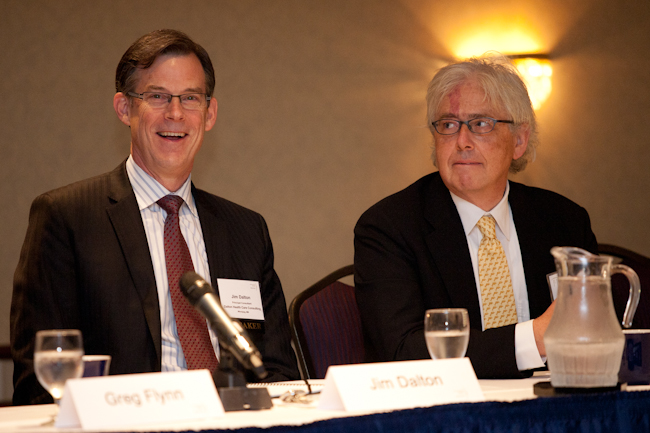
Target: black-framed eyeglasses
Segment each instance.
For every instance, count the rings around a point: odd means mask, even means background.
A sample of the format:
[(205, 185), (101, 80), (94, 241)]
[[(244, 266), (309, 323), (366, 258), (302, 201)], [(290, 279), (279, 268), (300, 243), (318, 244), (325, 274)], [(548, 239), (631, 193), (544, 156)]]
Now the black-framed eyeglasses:
[(183, 108), (189, 110), (199, 110), (206, 106), (211, 97), (205, 94), (199, 93), (188, 93), (179, 95), (175, 95), (159, 92), (142, 92), (144, 93), (127, 92), (127, 95), (133, 97), (141, 99), (151, 107), (154, 108), (164, 108), (168, 106), (174, 97), (178, 97)]
[(432, 122), (433, 126), (438, 133), (442, 135), (452, 135), (458, 133), (462, 125), (465, 124), (470, 132), (477, 134), (485, 134), (490, 132), (493, 130), (497, 123), (507, 123), (512, 124), (515, 122), (511, 120), (499, 120), (488, 117), (482, 117), (464, 121), (453, 119), (442, 119)]

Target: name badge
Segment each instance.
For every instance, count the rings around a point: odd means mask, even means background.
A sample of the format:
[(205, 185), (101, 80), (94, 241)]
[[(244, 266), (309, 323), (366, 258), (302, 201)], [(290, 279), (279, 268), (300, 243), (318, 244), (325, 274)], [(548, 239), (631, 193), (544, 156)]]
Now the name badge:
[(558, 292), (558, 273), (556, 272), (552, 272), (554, 273), (547, 274), (547, 282), (549, 287), (551, 299), (551, 301), (553, 301), (557, 298)]
[(264, 315), (259, 282), (255, 281), (227, 279), (217, 279), (217, 284), (220, 300), (223, 307), (230, 317), (236, 319), (253, 320), (264, 321)]
[(484, 401), (484, 397), (471, 363), (468, 358), (410, 361), (330, 366), (327, 372), (319, 404), (320, 409), (355, 411), (374, 411), (403, 409), (452, 403)]
[(187, 371), (106, 376), (92, 378), (72, 379), (67, 381), (55, 424), (56, 428), (72, 428), (81, 427), (85, 430), (104, 430), (112, 428), (140, 424), (176, 421), (191, 421), (208, 418), (223, 417), (225, 413), (208, 369)]

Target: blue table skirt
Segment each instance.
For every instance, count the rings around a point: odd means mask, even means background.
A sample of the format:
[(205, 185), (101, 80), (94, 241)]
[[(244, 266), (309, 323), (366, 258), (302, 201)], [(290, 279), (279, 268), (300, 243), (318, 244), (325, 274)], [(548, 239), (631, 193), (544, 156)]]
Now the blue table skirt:
[(238, 429), (236, 433), (278, 433), (282, 432), (327, 433), (405, 432), (450, 433), (501, 433), (510, 432), (521, 433), (600, 432), (604, 433), (625, 432), (650, 432), (650, 391), (642, 392), (618, 392), (545, 398), (508, 403), (494, 402), (456, 404), (406, 410), (356, 417), (331, 419), (300, 426), (282, 426), (267, 428), (252, 428)]

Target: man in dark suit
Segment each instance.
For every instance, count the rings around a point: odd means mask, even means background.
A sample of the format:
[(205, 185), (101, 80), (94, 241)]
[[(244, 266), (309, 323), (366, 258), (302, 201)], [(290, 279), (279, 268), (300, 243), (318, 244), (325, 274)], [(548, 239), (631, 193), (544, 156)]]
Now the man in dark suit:
[[(596, 253), (597, 245), (587, 212), (575, 203), (555, 193), (509, 181), (508, 174), (521, 171), (533, 156), (538, 142), (536, 120), (525, 86), (513, 66), (503, 57), (484, 57), (454, 64), (441, 69), (430, 83), (427, 96), (428, 119), (434, 142), (433, 160), (439, 171), (424, 177), (405, 189), (379, 202), (363, 214), (355, 229), (355, 283), (368, 361), (386, 361), (430, 358), (424, 336), (423, 318), (427, 309), (456, 307), (468, 309), (471, 329), (467, 354), (479, 378), (513, 378), (529, 376), (535, 368), (544, 367), (545, 355), (543, 336), (554, 309), (546, 276), (556, 271), (550, 249), (554, 246), (578, 246)], [(478, 223), (485, 219), (492, 221), (504, 265), (505, 277), (497, 284), (491, 284), (488, 272), (482, 272), (479, 256), (485, 236)], [(510, 319), (494, 323), (491, 314), (502, 315), (487, 300), (498, 286), (499, 293), (507, 293)]]
[[(169, 281), (163, 237), (168, 212), (157, 202), (167, 196), (182, 197), (177, 219), (195, 270), (218, 289), (217, 279), (245, 280), (259, 283), (263, 320), (242, 321), (253, 342), (262, 354), (269, 381), (296, 379), (299, 375), (291, 346), (286, 308), (282, 287), (273, 266), (273, 251), (266, 224), (261, 215), (194, 187), (190, 175), (195, 157), (203, 141), (204, 132), (212, 128), (216, 120), (217, 102), (212, 96), (215, 82), (213, 67), (206, 51), (180, 31), (160, 30), (143, 36), (126, 51), (117, 68), (114, 107), (119, 119), (131, 128), (131, 154), (127, 160), (111, 172), (42, 194), (32, 205), (28, 230), (15, 275), (11, 314), (11, 342), (14, 361), (14, 404), (42, 403), (52, 400), (35, 378), (33, 358), (35, 332), (42, 329), (69, 328), (82, 330), (86, 354), (107, 354), (112, 356), (110, 374), (182, 370), (189, 368), (183, 350), (188, 350), (178, 335), (175, 309), (169, 293), (177, 282)], [(220, 357), (219, 345), (214, 334), (201, 318), (209, 358)]]

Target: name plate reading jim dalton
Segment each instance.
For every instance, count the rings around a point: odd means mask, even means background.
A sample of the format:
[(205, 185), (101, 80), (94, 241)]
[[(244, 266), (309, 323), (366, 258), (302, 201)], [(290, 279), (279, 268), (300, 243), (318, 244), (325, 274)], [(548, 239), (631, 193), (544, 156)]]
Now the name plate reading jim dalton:
[(55, 426), (59, 428), (68, 428), (81, 427), (85, 430), (100, 430), (141, 424), (177, 421), (190, 421), (224, 416), (225, 413), (208, 369), (175, 372), (120, 375), (67, 380)]
[(472, 366), (468, 358), (455, 359), (408, 361), (332, 366), (328, 368), (318, 408), (322, 409), (355, 411), (373, 411), (403, 409), (452, 403), (485, 401), (485, 399)]

